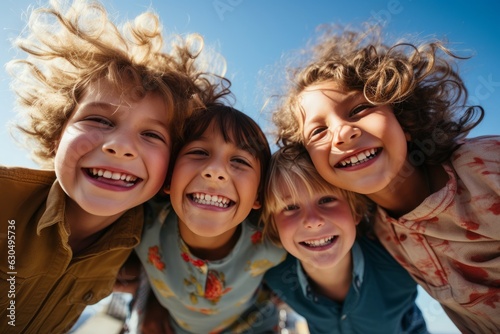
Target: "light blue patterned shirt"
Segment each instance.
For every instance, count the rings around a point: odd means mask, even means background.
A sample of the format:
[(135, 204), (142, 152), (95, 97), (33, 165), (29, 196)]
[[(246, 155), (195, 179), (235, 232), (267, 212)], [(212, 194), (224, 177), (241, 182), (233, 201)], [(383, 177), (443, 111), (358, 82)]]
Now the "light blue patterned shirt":
[(239, 333), (261, 333), (271, 329), (277, 325), (278, 320), (274, 304), (270, 303), (261, 288), (262, 278), (266, 270), (282, 262), (286, 255), (285, 251), (262, 238), (261, 230), (248, 220), (241, 222), (241, 234), (237, 243), (231, 253), (223, 259), (215, 261), (205, 261), (191, 254), (187, 246), (180, 237), (176, 214), (167, 203), (157, 207), (151, 200), (148, 207), (153, 210), (146, 214), (146, 220), (141, 242), (136, 251), (144, 266), (153, 290), (160, 303), (167, 309), (174, 320), (172, 325), (177, 333), (195, 334), (216, 332)]

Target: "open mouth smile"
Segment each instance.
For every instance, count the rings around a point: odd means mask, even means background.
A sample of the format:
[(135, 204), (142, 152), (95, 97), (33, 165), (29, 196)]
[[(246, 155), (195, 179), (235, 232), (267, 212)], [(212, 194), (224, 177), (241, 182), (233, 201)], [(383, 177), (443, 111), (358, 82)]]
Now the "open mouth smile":
[(235, 204), (235, 202), (226, 197), (219, 195), (213, 195), (202, 193), (196, 192), (198, 193), (193, 193), (188, 195), (189, 198), (194, 202), (200, 204), (214, 206), (222, 208), (226, 208)]
[(361, 164), (374, 158), (380, 153), (382, 149), (380, 148), (371, 148), (351, 156), (337, 163), (334, 167), (339, 168), (343, 168), (355, 166)]
[(325, 238), (317, 239), (315, 240), (311, 240), (300, 242), (300, 244), (313, 248), (322, 247), (329, 245), (336, 241), (336, 239), (339, 237), (336, 235), (332, 235), (332, 236)]
[(123, 183), (127, 187), (131, 187), (142, 180), (142, 179), (136, 176), (124, 173), (118, 172), (114, 172), (109, 170), (98, 168), (84, 168), (85, 172), (91, 177), (95, 179), (99, 179), (105, 181), (115, 182), (119, 182)]

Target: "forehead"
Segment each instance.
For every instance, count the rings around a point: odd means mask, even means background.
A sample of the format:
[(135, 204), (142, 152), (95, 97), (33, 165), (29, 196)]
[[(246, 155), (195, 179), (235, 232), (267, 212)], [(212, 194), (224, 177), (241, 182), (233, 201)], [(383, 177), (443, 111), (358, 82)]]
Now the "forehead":
[(283, 171), (277, 174), (275, 178), (276, 182), (275, 186), (276, 192), (280, 194), (283, 199), (291, 199), (295, 201), (306, 201), (313, 200), (326, 195), (332, 195), (339, 198), (344, 196), (338, 188), (327, 183), (318, 175), (312, 175), (298, 174), (293, 171)]
[(143, 120), (149, 120), (153, 119), (163, 125), (169, 124), (168, 110), (167, 105), (162, 95), (156, 91), (138, 91), (136, 86), (130, 84), (120, 87), (105, 79), (100, 79), (89, 84), (85, 89), (81, 97), (79, 98), (76, 110), (82, 112), (85, 110), (89, 112), (100, 110), (101, 111), (117, 115), (126, 112), (133, 112)]
[(79, 101), (91, 99), (102, 100), (107, 101), (111, 103), (122, 104), (130, 103), (141, 99), (146, 95), (142, 87), (133, 82), (133, 80), (128, 81), (124, 80), (119, 83), (112, 82), (111, 80), (104, 78), (100, 78), (89, 83), (82, 91)]
[(299, 102), (303, 108), (307, 108), (308, 106), (323, 105), (327, 99), (328, 103), (339, 104), (349, 102), (363, 95), (358, 91), (348, 91), (334, 82), (324, 82), (322, 83), (309, 86), (302, 91), (299, 95)]
[(298, 97), (298, 103), (300, 104), (300, 108), (302, 112), (302, 117), (304, 121), (309, 121), (324, 112), (335, 112), (341, 108), (346, 107), (353, 103), (354, 103), (363, 98), (362, 92), (356, 91), (348, 91), (335, 82), (325, 82), (313, 85), (312, 85), (303, 90)]

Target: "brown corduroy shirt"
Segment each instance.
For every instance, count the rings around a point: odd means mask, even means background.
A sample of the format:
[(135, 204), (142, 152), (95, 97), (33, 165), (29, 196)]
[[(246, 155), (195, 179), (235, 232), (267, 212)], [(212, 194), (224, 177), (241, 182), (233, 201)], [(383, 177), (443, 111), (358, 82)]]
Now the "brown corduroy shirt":
[(56, 179), (54, 171), (41, 170), (13, 167), (0, 167), (0, 333), (65, 333), (71, 328), (87, 305), (94, 304), (111, 293), (118, 271), (133, 249), (139, 242), (143, 224), (143, 210), (142, 206), (131, 209), (109, 227), (95, 243), (74, 257), (68, 242), (70, 231), (64, 215), (65, 202), (67, 197)]

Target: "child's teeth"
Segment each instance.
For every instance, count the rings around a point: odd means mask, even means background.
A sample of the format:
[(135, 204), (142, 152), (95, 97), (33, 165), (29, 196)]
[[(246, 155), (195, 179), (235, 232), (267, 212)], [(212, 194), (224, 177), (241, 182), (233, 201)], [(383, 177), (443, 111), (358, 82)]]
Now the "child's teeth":
[(207, 205), (211, 205), (220, 207), (224, 207), (224, 208), (229, 206), (230, 200), (224, 197), (216, 195), (212, 195), (200, 193), (194, 193), (192, 196), (193, 200), (198, 203)]
[(116, 180), (120, 180), (128, 182), (132, 182), (136, 180), (137, 178), (131, 175), (123, 174), (125, 173), (113, 172), (107, 170), (93, 168), (88, 170), (92, 173), (92, 175), (109, 179)]

